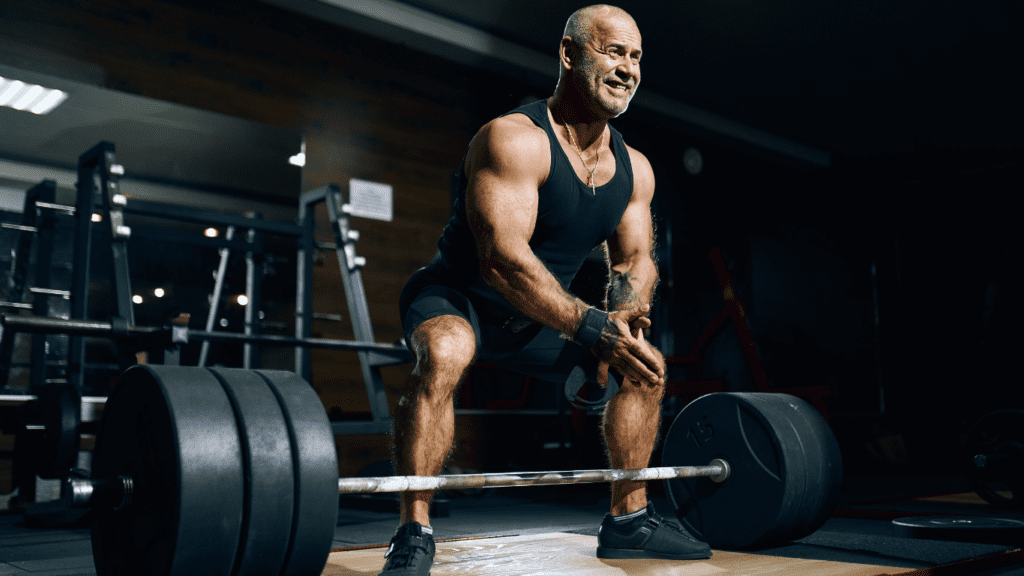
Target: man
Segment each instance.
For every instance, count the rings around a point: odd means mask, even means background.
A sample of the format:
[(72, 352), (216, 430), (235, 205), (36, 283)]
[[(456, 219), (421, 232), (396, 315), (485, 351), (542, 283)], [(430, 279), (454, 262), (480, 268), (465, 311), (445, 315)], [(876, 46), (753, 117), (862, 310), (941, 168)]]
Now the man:
[[(559, 47), (560, 76), (552, 98), (524, 106), (486, 124), (473, 139), (463, 164), (454, 215), (439, 241), (439, 251), (430, 264), (416, 273), (403, 290), (400, 306), (406, 336), (416, 360), (408, 393), (401, 399), (395, 413), (394, 456), (398, 475), (438, 475), (451, 448), (454, 434), (453, 392), (475, 358), (506, 368), (562, 384), (581, 363), (600, 364), (590, 377), (605, 385), (609, 368), (617, 372), (623, 385), (604, 410), (603, 431), (612, 469), (646, 468), (657, 437), (664, 382), (664, 361), (644, 339), (649, 304), (659, 273), (651, 255), (654, 237), (650, 206), (655, 186), (651, 165), (642, 154), (625, 145), (608, 121), (625, 111), (640, 82), (641, 37), (633, 19), (621, 9), (600, 4), (581, 9), (570, 17)], [(600, 529), (598, 555), (607, 558), (707, 558), (711, 550), (659, 518), (647, 502), (645, 482), (613, 482), (611, 508)], [(428, 513), (432, 492), (406, 492), (401, 495), (401, 526), (392, 540), (382, 575), (427, 575), (435, 553)], [(566, 291), (590, 250), (606, 240), (612, 272), (606, 312), (593, 308)]]

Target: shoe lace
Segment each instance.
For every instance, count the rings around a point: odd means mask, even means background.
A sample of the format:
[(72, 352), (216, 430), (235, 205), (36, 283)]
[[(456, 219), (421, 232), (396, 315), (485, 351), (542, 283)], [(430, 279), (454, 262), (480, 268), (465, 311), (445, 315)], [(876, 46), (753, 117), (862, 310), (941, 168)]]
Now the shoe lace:
[(392, 555), (388, 560), (388, 568), (411, 568), (415, 567), (419, 549), (415, 549), (413, 550), (403, 550)]
[(689, 540), (696, 542), (696, 540), (688, 531), (683, 529), (673, 522), (665, 521), (662, 517), (655, 515), (656, 523), (659, 525), (664, 526), (671, 531), (682, 535)]
[(427, 555), (426, 550), (419, 546), (413, 546), (411, 545), (391, 550), (387, 556), (387, 569), (404, 568), (414, 568), (420, 558)]

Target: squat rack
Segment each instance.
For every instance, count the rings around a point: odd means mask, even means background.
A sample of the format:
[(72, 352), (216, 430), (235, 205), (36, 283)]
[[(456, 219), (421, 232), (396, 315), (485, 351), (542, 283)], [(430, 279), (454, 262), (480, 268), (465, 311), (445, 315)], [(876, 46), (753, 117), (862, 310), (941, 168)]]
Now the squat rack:
[[(80, 156), (75, 206), (60, 207), (75, 215), (75, 240), (70, 318), (82, 325), (72, 336), (67, 378), (79, 391), (84, 387), (85, 335), (124, 337), (158, 331), (135, 326), (130, 275), (128, 269), (127, 245), (133, 231), (125, 224), (125, 213), (249, 230), (246, 240), (225, 239), (213, 241), (222, 248), (222, 261), (226, 260), (225, 249), (244, 251), (247, 263), (246, 288), (248, 298), (244, 333), (179, 330), (175, 343), (187, 342), (188, 337), (205, 341), (237, 341), (245, 344), (244, 369), (258, 363), (258, 349), (251, 345), (294, 346), (295, 372), (307, 381), (311, 381), (311, 347), (356, 350), (371, 408), (371, 420), (332, 422), (333, 433), (349, 435), (389, 433), (391, 420), (379, 367), (407, 362), (412, 357), (404, 344), (376, 344), (360, 270), (367, 260), (356, 254), (355, 243), (360, 235), (349, 222), (349, 207), (344, 201), (341, 189), (333, 183), (300, 195), (297, 224), (264, 220), (256, 213), (245, 216), (126, 198), (119, 190), (118, 181), (125, 169), (116, 162), (115, 145), (109, 142), (101, 142)], [(297, 239), (296, 317), (295, 338), (259, 335), (258, 308), (262, 275), (255, 259), (263, 252), (262, 236), (265, 232)], [(317, 250), (333, 249), (337, 254), (355, 339), (350, 341), (311, 338), (312, 319), (326, 316), (312, 312), (312, 267)], [(107, 323), (88, 320), (88, 293), (94, 233), (100, 235), (96, 242), (111, 246), (111, 284), (118, 314)], [(325, 203), (335, 242), (316, 242), (314, 210), (321, 202)], [(13, 331), (52, 333), (61, 331), (43, 322), (30, 329), (27, 317), (20, 327), (16, 316), (7, 316), (8, 337), (1, 340), (13, 343)], [(177, 363), (176, 348), (163, 357), (167, 363)], [(216, 289), (223, 281), (223, 274), (218, 274)]]

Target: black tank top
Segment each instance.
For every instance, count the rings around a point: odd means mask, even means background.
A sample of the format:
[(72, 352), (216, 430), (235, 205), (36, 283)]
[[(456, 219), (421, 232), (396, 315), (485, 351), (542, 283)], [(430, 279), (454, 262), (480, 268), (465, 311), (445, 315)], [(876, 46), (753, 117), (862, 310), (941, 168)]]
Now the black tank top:
[[(616, 163), (614, 176), (609, 182), (596, 188), (596, 193), (577, 176), (556, 137), (548, 117), (546, 101), (542, 100), (518, 108), (504, 115), (519, 113), (526, 116), (547, 133), (550, 145), (551, 162), (548, 177), (540, 188), (537, 221), (529, 244), (533, 251), (566, 290), (586, 258), (595, 247), (607, 239), (618, 225), (633, 192), (633, 173), (627, 150), (620, 133), (610, 126), (611, 146)], [(438, 254), (427, 268), (439, 274), (445, 283), (467, 293), (476, 306), (489, 309), (492, 313), (486, 316), (522, 317), (511, 305), (481, 278), (475, 240), (466, 217), (465, 198), (467, 182), (464, 161), (455, 185), (454, 213), (438, 242)]]

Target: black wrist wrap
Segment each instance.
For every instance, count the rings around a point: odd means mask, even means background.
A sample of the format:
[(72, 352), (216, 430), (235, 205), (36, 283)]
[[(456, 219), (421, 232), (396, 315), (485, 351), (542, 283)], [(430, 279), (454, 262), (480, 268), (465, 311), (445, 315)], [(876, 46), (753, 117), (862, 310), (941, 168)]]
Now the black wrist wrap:
[(573, 340), (579, 345), (588, 350), (592, 348), (597, 342), (608, 317), (608, 313), (592, 307), (587, 310), (584, 316), (583, 322)]

